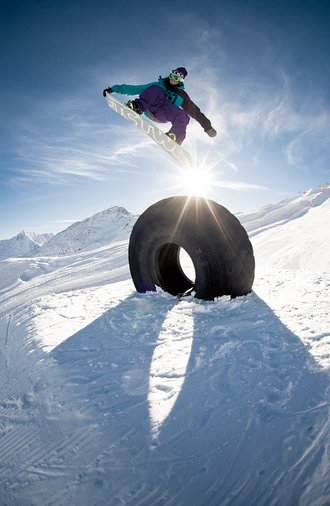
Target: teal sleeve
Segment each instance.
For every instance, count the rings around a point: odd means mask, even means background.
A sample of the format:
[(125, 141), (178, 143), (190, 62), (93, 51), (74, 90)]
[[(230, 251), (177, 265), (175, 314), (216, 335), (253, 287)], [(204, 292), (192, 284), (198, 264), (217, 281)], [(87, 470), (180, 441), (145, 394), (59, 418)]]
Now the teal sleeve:
[(111, 88), (113, 92), (125, 95), (132, 95), (132, 96), (136, 95), (140, 95), (143, 91), (149, 87), (154, 84), (159, 84), (157, 83), (148, 83), (150, 84), (138, 85), (129, 85), (125, 84), (117, 85), (111, 85)]

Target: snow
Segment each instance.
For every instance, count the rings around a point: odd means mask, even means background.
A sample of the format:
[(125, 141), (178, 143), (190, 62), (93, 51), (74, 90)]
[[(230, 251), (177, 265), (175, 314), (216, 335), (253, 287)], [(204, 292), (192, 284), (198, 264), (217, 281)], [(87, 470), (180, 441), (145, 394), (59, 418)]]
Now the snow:
[(0, 261), (0, 335), (2, 339), (0, 361), (0, 504), (8, 506), (191, 505), (231, 506), (280, 505), (324, 506), (330, 504), (330, 447), (329, 386), (330, 344), (329, 185), (323, 185), (297, 197), (239, 218), (249, 232), (256, 256), (256, 277), (252, 294), (232, 300), (224, 296), (212, 302), (186, 297), (180, 300), (161, 291), (144, 294), (136, 294), (130, 277), (127, 259), (128, 236), (135, 219), (125, 209), (117, 208), (100, 213), (62, 232), (37, 249), (37, 256), (6, 258)]
[(327, 201), (330, 197), (330, 184), (326, 184), (321, 186), (311, 189), (292, 199), (287, 199), (276, 205), (270, 205), (263, 208), (259, 211), (248, 213), (239, 217), (246, 230), (253, 236), (269, 228), (273, 228), (277, 226), (303, 216), (312, 208), (320, 205)]
[(80, 222), (76, 222), (63, 231), (57, 234), (35, 234), (31, 232), (27, 233), (23, 231), (13, 238), (6, 240), (0, 240), (0, 259), (5, 259), (13, 257), (42, 256), (47, 256), (51, 255), (56, 256), (73, 254), (82, 251), (87, 251), (98, 247), (105, 246), (117, 240), (127, 239), (136, 220), (135, 216), (128, 212), (125, 208), (115, 206), (96, 214)]
[(52, 238), (54, 234), (38, 234), (31, 232), (22, 231), (11, 239), (5, 240), (0, 240), (0, 259), (10, 258), (14, 256), (21, 257), (32, 255), (40, 248), (40, 246)]
[(103, 246), (120, 239), (128, 238), (133, 225), (137, 218), (123, 208), (115, 206), (90, 217), (80, 222), (75, 223), (62, 232), (58, 234), (51, 240), (44, 244), (37, 252), (38, 256), (47, 255), (66, 255), (87, 250), (94, 249), (98, 246)]

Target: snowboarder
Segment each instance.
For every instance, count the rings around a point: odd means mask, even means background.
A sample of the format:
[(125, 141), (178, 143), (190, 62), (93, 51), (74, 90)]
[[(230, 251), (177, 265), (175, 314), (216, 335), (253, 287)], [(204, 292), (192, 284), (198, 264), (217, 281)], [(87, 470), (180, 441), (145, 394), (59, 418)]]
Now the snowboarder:
[(186, 136), (186, 129), (191, 117), (198, 121), (206, 133), (211, 137), (215, 137), (217, 134), (216, 130), (212, 127), (210, 120), (203, 114), (184, 89), (184, 80), (189, 72), (183, 67), (178, 67), (170, 72), (168, 77), (163, 78), (160, 76), (157, 82), (141, 85), (129, 85), (125, 84), (117, 85), (113, 85), (107, 88), (103, 91), (103, 97), (114, 92), (126, 95), (139, 95), (139, 97), (128, 101), (126, 105), (140, 115), (144, 113), (152, 120), (156, 122), (163, 123), (170, 122), (172, 126), (167, 135), (178, 144), (182, 144)]

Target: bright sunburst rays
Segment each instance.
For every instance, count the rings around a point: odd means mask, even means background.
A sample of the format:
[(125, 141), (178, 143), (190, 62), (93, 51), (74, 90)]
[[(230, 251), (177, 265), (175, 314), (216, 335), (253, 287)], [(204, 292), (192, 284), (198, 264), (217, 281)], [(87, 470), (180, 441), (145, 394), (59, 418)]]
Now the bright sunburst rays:
[(206, 198), (212, 194), (214, 189), (217, 185), (216, 174), (212, 165), (209, 166), (203, 163), (189, 167), (180, 169), (173, 179), (173, 186), (182, 194), (189, 196), (203, 197)]
[(210, 171), (206, 171), (200, 168), (193, 168), (189, 173), (184, 176), (182, 183), (183, 189), (186, 194), (190, 196), (196, 196), (205, 197), (210, 191), (212, 187), (212, 184), (210, 176)]

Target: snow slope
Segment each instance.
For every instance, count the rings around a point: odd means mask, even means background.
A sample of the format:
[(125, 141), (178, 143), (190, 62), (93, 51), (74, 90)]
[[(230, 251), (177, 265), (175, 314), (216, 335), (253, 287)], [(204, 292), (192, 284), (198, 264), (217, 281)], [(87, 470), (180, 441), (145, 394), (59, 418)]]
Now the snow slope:
[(311, 207), (307, 214), (283, 224), (279, 225), (275, 228), (271, 228), (260, 234), (253, 236), (252, 240), (254, 248), (258, 253), (258, 260), (259, 264), (267, 263), (267, 265), (287, 269), (299, 269), (305, 271), (324, 272), (330, 272), (330, 198), (317, 207)]
[[(270, 230), (268, 211), (258, 213), (257, 228), (266, 230), (253, 236), (257, 268), (253, 294), (230, 301), (226, 296), (213, 302), (200, 301), (189, 297), (179, 300), (163, 292), (136, 294), (130, 279), (127, 262), (127, 238), (121, 238), (117, 229), (115, 242), (69, 255), (0, 260), (0, 335), (2, 339), (0, 361), (0, 504), (11, 506), (169, 505), (174, 506), (330, 505), (330, 420), (329, 416), (330, 316), (329, 224), (330, 220), (329, 197), (321, 202), (290, 219), (291, 206), (280, 203), (281, 217)], [(311, 244), (307, 262), (304, 239), (310, 233), (319, 239)], [(318, 191), (322, 196), (328, 189), (322, 186)]]
[(312, 208), (321, 205), (329, 200), (330, 196), (330, 184), (325, 184), (309, 190), (296, 197), (292, 198), (286, 199), (277, 204), (264, 207), (261, 210), (244, 214), (238, 217), (245, 228), (249, 233), (251, 237), (269, 228), (273, 228), (282, 224), (284, 224), (303, 216)]

